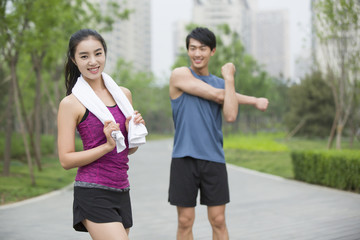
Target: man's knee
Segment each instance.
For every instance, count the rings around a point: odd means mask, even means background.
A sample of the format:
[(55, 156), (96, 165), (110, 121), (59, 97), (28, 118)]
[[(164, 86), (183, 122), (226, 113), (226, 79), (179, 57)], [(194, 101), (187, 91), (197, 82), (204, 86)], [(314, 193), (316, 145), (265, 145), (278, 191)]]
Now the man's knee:
[(226, 228), (226, 226), (225, 215), (223, 214), (219, 214), (209, 217), (210, 224), (211, 224), (213, 228), (222, 229)]
[(185, 229), (192, 228), (194, 221), (194, 217), (186, 215), (183, 215), (178, 217), (178, 224), (180, 228)]

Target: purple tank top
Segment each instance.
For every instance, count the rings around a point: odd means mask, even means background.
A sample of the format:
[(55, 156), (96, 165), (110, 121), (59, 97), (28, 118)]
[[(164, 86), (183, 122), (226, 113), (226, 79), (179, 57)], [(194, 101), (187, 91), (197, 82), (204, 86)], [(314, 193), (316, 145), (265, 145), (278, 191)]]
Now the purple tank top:
[[(117, 123), (120, 123), (120, 129), (125, 138), (125, 141), (127, 148), (118, 154), (116, 148), (110, 152), (101, 157), (95, 161), (85, 166), (79, 167), (77, 173), (75, 180), (78, 181), (98, 184), (109, 187), (120, 189), (124, 189), (129, 187), (128, 174), (127, 176), (128, 164), (128, 146), (127, 133), (125, 125), (126, 118), (121, 111), (118, 106), (108, 107), (108, 108), (114, 117)], [(91, 149), (107, 142), (103, 129), (104, 126), (98, 118), (92, 113), (87, 111), (89, 115), (78, 124), (77, 129), (82, 140), (84, 150)]]

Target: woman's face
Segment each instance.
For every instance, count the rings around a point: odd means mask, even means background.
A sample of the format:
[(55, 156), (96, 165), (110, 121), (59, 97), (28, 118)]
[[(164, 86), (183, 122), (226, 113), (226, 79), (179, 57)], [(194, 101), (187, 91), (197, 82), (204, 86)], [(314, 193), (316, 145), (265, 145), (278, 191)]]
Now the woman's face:
[(75, 57), (74, 61), (82, 75), (84, 79), (88, 81), (101, 79), (101, 74), (105, 67), (106, 58), (105, 53), (103, 46), (101, 42), (92, 37), (89, 37), (78, 44), (76, 48)]

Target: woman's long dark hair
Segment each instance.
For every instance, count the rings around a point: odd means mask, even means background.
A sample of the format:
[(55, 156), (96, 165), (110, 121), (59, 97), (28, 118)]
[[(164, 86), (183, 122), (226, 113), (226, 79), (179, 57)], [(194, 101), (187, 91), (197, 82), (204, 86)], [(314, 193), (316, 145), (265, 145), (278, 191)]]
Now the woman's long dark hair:
[(78, 68), (73, 61), (75, 58), (75, 52), (77, 47), (80, 42), (90, 37), (92, 37), (101, 42), (102, 45), (104, 49), (105, 55), (106, 56), (107, 49), (106, 44), (103, 38), (99, 33), (94, 30), (90, 29), (81, 29), (75, 33), (70, 37), (68, 49), (67, 54), (67, 58), (65, 64), (65, 77), (66, 95), (70, 95), (75, 84), (78, 78), (81, 74)]

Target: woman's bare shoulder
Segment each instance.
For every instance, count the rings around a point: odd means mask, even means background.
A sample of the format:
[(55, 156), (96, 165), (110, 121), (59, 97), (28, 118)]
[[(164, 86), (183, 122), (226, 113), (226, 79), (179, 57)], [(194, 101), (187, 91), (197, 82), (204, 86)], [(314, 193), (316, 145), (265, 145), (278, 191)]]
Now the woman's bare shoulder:
[(85, 108), (76, 97), (72, 94), (70, 94), (62, 99), (59, 106), (59, 109), (68, 109), (66, 110), (71, 111), (78, 112), (76, 111), (83, 112)]

